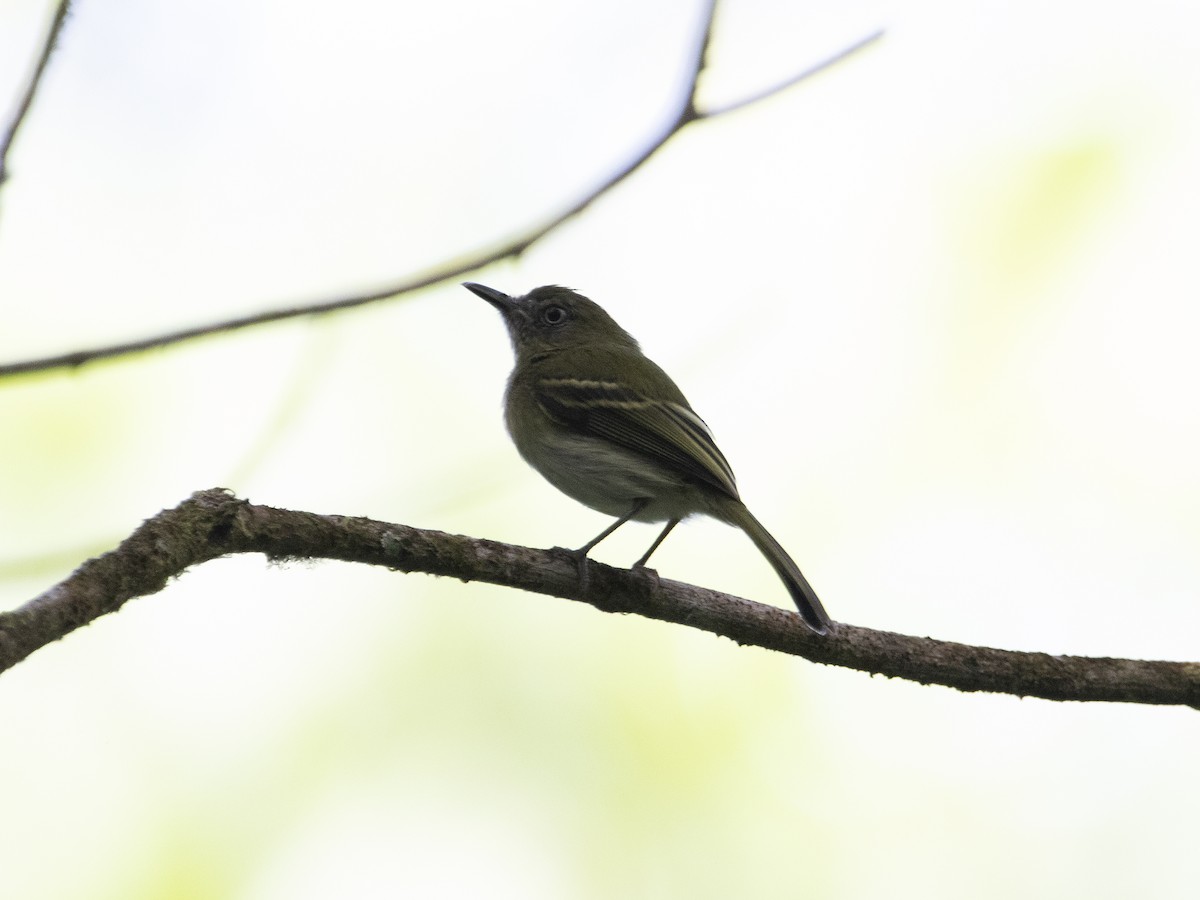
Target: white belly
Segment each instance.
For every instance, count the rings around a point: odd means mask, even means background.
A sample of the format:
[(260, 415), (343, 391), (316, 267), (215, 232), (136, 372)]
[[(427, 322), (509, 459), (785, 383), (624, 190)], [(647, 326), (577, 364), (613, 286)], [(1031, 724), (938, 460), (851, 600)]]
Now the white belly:
[(586, 506), (615, 517), (626, 515), (637, 500), (649, 499), (650, 503), (634, 518), (639, 521), (656, 522), (683, 518), (693, 513), (709, 512), (702, 492), (679, 476), (639, 455), (596, 439), (551, 432), (544, 439), (533, 443), (514, 440), (521, 455), (556, 488)]

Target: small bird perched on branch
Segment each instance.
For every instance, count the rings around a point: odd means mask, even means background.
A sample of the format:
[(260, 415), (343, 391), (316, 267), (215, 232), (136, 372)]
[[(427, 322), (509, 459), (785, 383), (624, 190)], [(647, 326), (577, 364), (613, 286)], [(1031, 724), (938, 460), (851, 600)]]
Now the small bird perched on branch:
[(664, 529), (634, 567), (641, 567), (683, 517), (705, 514), (742, 529), (771, 564), (788, 589), (805, 624), (817, 634), (826, 634), (831, 622), (817, 596), (791, 557), (755, 518), (740, 499), (732, 470), (708, 429), (670, 377), (642, 353), (637, 342), (597, 304), (573, 290), (553, 285), (538, 287), (520, 298), (468, 281), (463, 286), (490, 303), (503, 315), (517, 358), (506, 391), (506, 425), (521, 456), (559, 490), (590, 508), (619, 518), (575, 553), (585, 574), (587, 552), (627, 521), (666, 522)]

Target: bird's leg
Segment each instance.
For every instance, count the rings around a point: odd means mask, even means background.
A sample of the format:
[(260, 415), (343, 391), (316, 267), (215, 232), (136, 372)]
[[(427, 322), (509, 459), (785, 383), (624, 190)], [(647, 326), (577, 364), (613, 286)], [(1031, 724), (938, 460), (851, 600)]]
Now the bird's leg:
[(575, 558), (578, 569), (581, 593), (586, 593), (588, 586), (587, 554), (598, 544), (639, 513), (649, 502), (649, 498), (640, 498), (635, 500), (629, 511), (609, 526), (593, 539), (575, 551), (567, 551)]
[(665, 527), (642, 557), (633, 564), (632, 569), (639, 569), (644, 567), (652, 554), (661, 544), (672, 530), (681, 520), (676, 518), (668, 521)]

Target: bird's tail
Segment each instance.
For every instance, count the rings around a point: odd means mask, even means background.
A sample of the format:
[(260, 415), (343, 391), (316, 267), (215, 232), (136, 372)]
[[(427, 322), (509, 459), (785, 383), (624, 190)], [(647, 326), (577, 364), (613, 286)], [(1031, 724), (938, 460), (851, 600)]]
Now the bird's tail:
[(744, 531), (770, 563), (786, 586), (806, 625), (817, 634), (827, 634), (831, 622), (815, 592), (796, 564), (784, 549), (750, 512), (744, 504), (735, 501), (729, 504), (724, 511), (727, 516), (727, 520)]

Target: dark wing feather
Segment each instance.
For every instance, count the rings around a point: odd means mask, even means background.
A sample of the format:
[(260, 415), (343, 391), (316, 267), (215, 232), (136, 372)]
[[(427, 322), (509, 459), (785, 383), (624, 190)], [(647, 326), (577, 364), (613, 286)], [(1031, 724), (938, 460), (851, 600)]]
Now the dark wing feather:
[(632, 388), (614, 381), (567, 378), (544, 378), (537, 381), (533, 392), (544, 410), (559, 423), (580, 433), (607, 439), (624, 448), (641, 454), (676, 472), (716, 488), (736, 499), (738, 494), (732, 470), (703, 421), (684, 403), (648, 399)]

